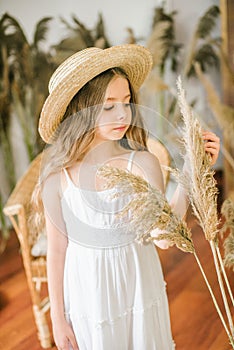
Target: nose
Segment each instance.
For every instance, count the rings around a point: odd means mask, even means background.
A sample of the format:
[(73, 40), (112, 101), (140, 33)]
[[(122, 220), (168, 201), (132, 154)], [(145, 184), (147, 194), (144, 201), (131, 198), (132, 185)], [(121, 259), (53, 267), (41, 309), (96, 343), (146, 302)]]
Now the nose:
[(117, 103), (116, 114), (118, 120), (124, 120), (127, 116), (127, 112), (125, 107), (123, 103)]

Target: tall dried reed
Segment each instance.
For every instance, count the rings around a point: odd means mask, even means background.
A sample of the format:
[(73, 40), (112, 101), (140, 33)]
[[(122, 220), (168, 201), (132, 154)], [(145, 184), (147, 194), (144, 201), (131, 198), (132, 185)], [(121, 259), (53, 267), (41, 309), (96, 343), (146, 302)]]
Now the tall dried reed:
[(192, 111), (185, 98), (185, 91), (183, 90), (180, 78), (177, 80), (178, 94), (178, 101), (184, 124), (182, 131), (182, 140), (185, 152), (184, 156), (189, 177), (182, 173), (178, 176), (178, 180), (183, 184), (187, 191), (192, 208), (202, 228), (207, 240), (211, 241), (215, 240), (218, 232), (218, 227), (219, 223), (217, 209), (217, 197), (218, 191), (214, 177), (214, 172), (210, 166), (210, 155), (205, 152), (204, 143), (202, 135), (202, 128), (198, 120), (194, 116)]
[(225, 222), (220, 232), (222, 234), (226, 232), (228, 230), (230, 231), (228, 236), (225, 240), (224, 244), (225, 252), (225, 258), (224, 262), (226, 266), (233, 269), (234, 272), (234, 201), (229, 198), (227, 199), (226, 199), (222, 205), (221, 212), (225, 218)]
[[(229, 230), (229, 234), (226, 238), (224, 242), (224, 265), (230, 268), (234, 271), (234, 202), (231, 198), (227, 198), (223, 203), (222, 205), (221, 212), (223, 215), (225, 219), (225, 221), (220, 231), (221, 236)], [(234, 298), (232, 294), (231, 289), (228, 283), (227, 282), (227, 278), (225, 270), (223, 264), (221, 264), (222, 268), (223, 275), (225, 279), (228, 290), (232, 303), (233, 307), (234, 305)], [(221, 262), (222, 260), (221, 254), (219, 248), (218, 249), (218, 256), (220, 260)]]
[(230, 291), (230, 286), (226, 276), (223, 264), (218, 247), (218, 239), (217, 235), (218, 231), (219, 223), (217, 207), (217, 192), (216, 182), (214, 178), (214, 172), (210, 166), (210, 156), (205, 152), (204, 143), (202, 136), (202, 129), (200, 123), (194, 116), (192, 111), (185, 98), (185, 92), (182, 86), (181, 80), (179, 77), (177, 81), (178, 93), (178, 101), (184, 123), (184, 126), (182, 132), (182, 141), (184, 145), (185, 153), (185, 158), (187, 161), (189, 175), (189, 179), (183, 175), (177, 175), (178, 180), (182, 183), (188, 193), (189, 199), (194, 213), (197, 218), (199, 223), (203, 230), (206, 239), (209, 241), (214, 260), (215, 267), (229, 325), (230, 331), (228, 334), (232, 345), (234, 346), (234, 330), (232, 318), (223, 282), (221, 271), (223, 271), (224, 280)]

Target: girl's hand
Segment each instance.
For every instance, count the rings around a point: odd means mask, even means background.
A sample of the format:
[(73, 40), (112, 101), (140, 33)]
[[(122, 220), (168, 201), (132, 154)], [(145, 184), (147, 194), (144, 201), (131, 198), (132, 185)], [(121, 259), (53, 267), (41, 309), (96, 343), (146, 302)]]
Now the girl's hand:
[[(170, 242), (165, 239), (163, 240), (156, 240), (156, 239), (153, 241), (156, 246), (162, 249), (167, 249), (172, 246)], [(161, 230), (157, 228), (150, 232), (151, 236), (151, 237), (155, 237), (155, 238), (160, 234), (164, 233), (166, 232)]]
[(220, 139), (214, 133), (206, 131), (204, 131), (203, 134), (203, 138), (205, 142), (205, 151), (208, 152), (211, 156), (211, 165), (214, 165), (216, 162), (219, 154), (220, 146)]
[(58, 350), (70, 350), (71, 348), (74, 350), (79, 350), (74, 333), (72, 328), (69, 324), (65, 319), (53, 322), (53, 332), (54, 340)]

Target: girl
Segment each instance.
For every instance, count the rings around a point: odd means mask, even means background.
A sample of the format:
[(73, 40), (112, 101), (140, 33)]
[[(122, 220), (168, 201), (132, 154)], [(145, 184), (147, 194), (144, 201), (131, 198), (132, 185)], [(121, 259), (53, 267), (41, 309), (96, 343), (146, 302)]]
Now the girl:
[[(97, 175), (97, 170), (100, 165), (106, 164), (128, 170), (147, 179), (150, 183), (163, 191), (163, 181), (160, 166), (156, 157), (147, 151), (146, 136), (141, 119), (136, 107), (137, 100), (136, 93), (151, 69), (152, 59), (148, 50), (138, 45), (122, 45), (103, 50), (95, 48), (90, 48), (79, 52), (67, 59), (55, 72), (51, 78), (49, 86), (50, 93), (43, 107), (39, 124), (39, 131), (45, 142), (53, 144), (45, 151), (45, 162), (41, 176), (41, 189), (48, 240), (47, 267), (48, 271), (48, 282), (54, 339), (59, 350), (77, 349), (84, 350), (165, 350), (174, 349), (170, 326), (168, 306), (164, 280), (157, 252), (153, 244), (137, 244), (135, 234), (127, 229), (127, 221), (131, 219), (131, 214), (126, 218), (120, 220), (116, 214), (130, 198), (123, 198), (109, 201), (109, 195), (112, 190), (105, 190), (103, 182)], [(219, 140), (214, 134), (206, 132), (204, 136), (206, 150), (211, 154), (213, 163), (217, 160), (219, 148)], [(171, 203), (182, 216), (186, 208), (186, 195), (178, 188)], [(181, 199), (179, 209), (177, 207), (177, 198)], [(163, 247), (167, 247), (166, 242), (162, 242)]]

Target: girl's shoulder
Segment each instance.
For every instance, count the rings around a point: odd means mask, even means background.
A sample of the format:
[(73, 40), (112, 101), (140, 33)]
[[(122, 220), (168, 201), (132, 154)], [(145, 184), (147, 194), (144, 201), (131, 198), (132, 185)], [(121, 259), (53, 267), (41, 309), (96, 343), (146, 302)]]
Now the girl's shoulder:
[(158, 159), (155, 155), (148, 151), (136, 151), (134, 156), (133, 163), (132, 171), (133, 173), (142, 177), (151, 184), (156, 187), (163, 191), (164, 191), (163, 177), (161, 167)]
[(159, 164), (158, 158), (153, 154), (146, 150), (146, 151), (131, 150), (130, 152), (129, 150), (124, 152), (123, 152), (116, 157), (113, 158), (114, 164), (115, 162), (115, 161), (120, 159), (120, 160), (124, 161), (123, 166), (130, 162), (136, 166), (138, 165), (141, 166), (152, 167), (157, 167), (161, 166)]
[(156, 167), (156, 168), (160, 167), (159, 161), (157, 157), (152, 153), (148, 151), (135, 151), (134, 157), (134, 161), (139, 163), (139, 165), (143, 166), (152, 167)]
[(61, 169), (60, 171), (51, 173), (45, 178), (44, 183), (45, 186), (51, 186), (55, 184), (56, 184), (56, 185), (60, 183), (61, 179)]
[(53, 197), (57, 196), (61, 196), (63, 184), (63, 176), (61, 176), (63, 172), (61, 169), (60, 171), (49, 174), (44, 181), (42, 187), (42, 192), (44, 195)]

